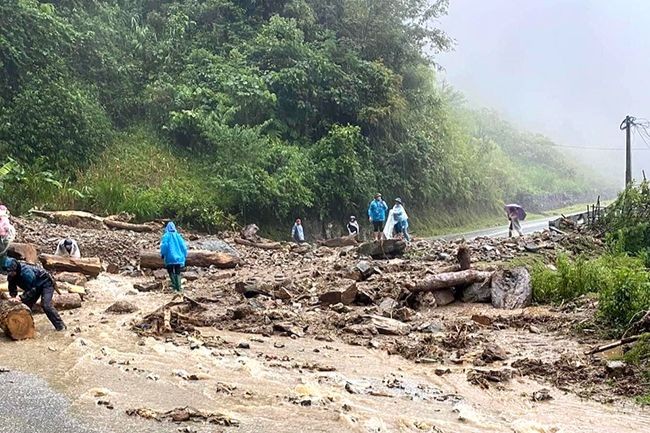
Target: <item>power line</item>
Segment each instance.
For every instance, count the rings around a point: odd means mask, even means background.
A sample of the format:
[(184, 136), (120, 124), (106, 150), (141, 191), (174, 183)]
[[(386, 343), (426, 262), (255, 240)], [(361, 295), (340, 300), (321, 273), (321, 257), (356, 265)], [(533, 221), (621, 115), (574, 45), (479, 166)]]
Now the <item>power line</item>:
[[(550, 144), (547, 146), (551, 147), (568, 148), (586, 150), (612, 151), (620, 151), (620, 148), (602, 147), (590, 147), (576, 146), (566, 145)], [(650, 150), (650, 148), (647, 148), (642, 147), (638, 148), (634, 148), (631, 150), (639, 150), (641, 151)]]

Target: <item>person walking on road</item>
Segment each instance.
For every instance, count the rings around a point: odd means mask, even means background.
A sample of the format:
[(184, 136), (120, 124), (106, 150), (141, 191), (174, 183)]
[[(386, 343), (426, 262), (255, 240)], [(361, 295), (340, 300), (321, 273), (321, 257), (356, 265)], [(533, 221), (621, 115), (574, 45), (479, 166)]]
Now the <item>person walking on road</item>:
[(176, 295), (183, 295), (181, 277), (181, 272), (185, 265), (188, 249), (183, 237), (179, 234), (174, 223), (170, 221), (167, 225), (161, 240), (160, 253), (162, 259), (169, 274), (172, 288)]
[(388, 208), (380, 193), (377, 193), (374, 198), (371, 202), (368, 209), (368, 215), (370, 223), (373, 225), (373, 231), (375, 240), (378, 241), (382, 239), (382, 234), (384, 223), (386, 219)]
[[(55, 290), (55, 283), (51, 275), (46, 271), (40, 268), (20, 262), (13, 258), (5, 258), (3, 268), (7, 273), (8, 288), (10, 299), (14, 302), (22, 302), (32, 310), (39, 297), (41, 300), (41, 306), (45, 314), (57, 331), (62, 331), (66, 329), (66, 326), (59, 314), (52, 304), (52, 300)], [(18, 298), (18, 287), (23, 290), (22, 296)]]
[(515, 204), (509, 204), (504, 207), (507, 217), (509, 221), (509, 237), (513, 237), (513, 230), (517, 232), (521, 238), (524, 236), (521, 227), (521, 223), (526, 217), (526, 213), (524, 209), (519, 205)]

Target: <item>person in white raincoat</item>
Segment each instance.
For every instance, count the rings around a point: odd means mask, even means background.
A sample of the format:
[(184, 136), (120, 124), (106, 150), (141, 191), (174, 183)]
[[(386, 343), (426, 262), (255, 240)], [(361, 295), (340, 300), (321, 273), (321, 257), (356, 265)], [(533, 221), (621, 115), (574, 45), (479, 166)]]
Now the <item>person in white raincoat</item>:
[(76, 258), (81, 258), (80, 251), (77, 242), (73, 239), (68, 238), (60, 241), (57, 246), (55, 253), (56, 256)]

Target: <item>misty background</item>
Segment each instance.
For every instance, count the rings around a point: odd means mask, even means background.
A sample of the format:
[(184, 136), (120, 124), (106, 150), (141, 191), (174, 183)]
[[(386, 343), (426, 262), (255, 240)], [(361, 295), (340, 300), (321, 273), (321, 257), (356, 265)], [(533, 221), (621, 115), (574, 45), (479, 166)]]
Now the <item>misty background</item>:
[[(438, 55), (437, 60), (444, 69), (442, 75), (450, 84), (463, 92), (471, 104), (495, 109), (515, 125), (544, 134), (563, 147), (557, 149), (586, 166), (615, 181), (618, 187), (624, 185), (625, 133), (619, 130), (620, 123), (627, 114), (640, 118), (650, 118), (650, 25), (650, 1), (570, 0), (450, 0), (449, 15), (440, 19), (440, 25), (456, 42), (456, 50)], [(643, 168), (650, 177), (650, 139), (647, 144), (638, 133), (632, 133), (633, 177), (641, 180)]]

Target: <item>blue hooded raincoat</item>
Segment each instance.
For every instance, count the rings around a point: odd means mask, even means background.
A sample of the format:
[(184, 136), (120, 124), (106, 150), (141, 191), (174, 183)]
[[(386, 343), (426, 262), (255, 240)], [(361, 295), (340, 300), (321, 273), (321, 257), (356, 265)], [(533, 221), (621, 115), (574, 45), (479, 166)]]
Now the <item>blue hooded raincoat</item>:
[(181, 235), (177, 231), (174, 222), (169, 222), (166, 227), (166, 230), (161, 240), (160, 253), (166, 266), (175, 265), (185, 266), (185, 264), (187, 253), (187, 246)]

